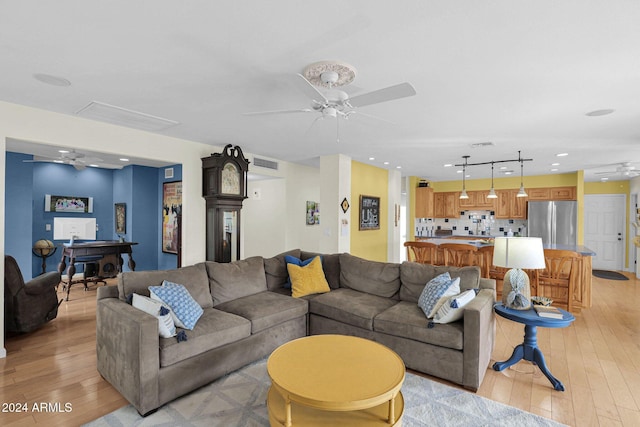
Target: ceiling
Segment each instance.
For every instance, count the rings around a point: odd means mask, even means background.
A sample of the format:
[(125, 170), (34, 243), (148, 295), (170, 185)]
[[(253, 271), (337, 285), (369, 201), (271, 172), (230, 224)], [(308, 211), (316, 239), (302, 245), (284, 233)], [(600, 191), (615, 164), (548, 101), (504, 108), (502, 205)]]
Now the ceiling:
[[(594, 172), (615, 170), (616, 163), (627, 162), (640, 169), (640, 7), (639, 1), (584, 2), (579, 0), (409, 1), (397, 2), (373, 0), (305, 2), (286, 0), (230, 2), (157, 0), (133, 1), (62, 0), (54, 2), (26, 0), (2, 3), (0, 18), (0, 100), (75, 115), (93, 101), (172, 121), (156, 133), (221, 146), (230, 143), (240, 145), (245, 152), (303, 164), (318, 164), (319, 156), (343, 153), (355, 160), (436, 181), (461, 179), (455, 168), (442, 165), (460, 163), (466, 154), (470, 163), (514, 159), (522, 152), (525, 176), (585, 170), (586, 181), (600, 180)], [(361, 113), (339, 122), (339, 142), (335, 119), (316, 120), (317, 112), (259, 116), (242, 115), (254, 111), (310, 108), (310, 101), (296, 84), (296, 76), (309, 64), (324, 60), (342, 60), (357, 69), (354, 82), (341, 88), (351, 96), (409, 81), (417, 92), (415, 96), (358, 108)], [(491, 166), (475, 166), (467, 169), (470, 179), (491, 177)], [(588, 111), (615, 109), (610, 115), (587, 116)], [(519, 163), (504, 164), (519, 174)], [(471, 145), (488, 142), (493, 144), (481, 149)], [(610, 179), (629, 179), (615, 174)]]

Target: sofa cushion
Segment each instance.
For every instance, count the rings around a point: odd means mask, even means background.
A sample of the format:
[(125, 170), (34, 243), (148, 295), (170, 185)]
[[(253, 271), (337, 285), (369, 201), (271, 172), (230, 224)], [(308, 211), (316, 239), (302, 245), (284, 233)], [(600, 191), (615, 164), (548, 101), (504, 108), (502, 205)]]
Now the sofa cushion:
[(383, 297), (389, 298), (395, 296), (400, 288), (400, 268), (399, 264), (393, 263), (387, 263), (367, 260), (345, 253), (340, 255), (340, 286), (343, 287)]
[(309, 295), (330, 292), (329, 286), (323, 272), (321, 258), (318, 256), (313, 258), (311, 262), (304, 266), (299, 266), (289, 263), (288, 268), (289, 273), (292, 284), (292, 297), (297, 298)]
[(448, 272), (452, 278), (460, 277), (460, 289), (465, 290), (478, 288), (480, 279), (480, 268), (476, 266), (457, 267), (445, 266), (437, 266), (412, 262), (403, 262), (400, 266), (400, 277), (402, 283), (399, 294), (400, 300), (417, 303), (418, 299), (424, 288), (425, 284), (435, 277), (443, 273)]
[(299, 259), (306, 260), (320, 255), (322, 259), (322, 265), (324, 273), (330, 288), (333, 289), (338, 289), (340, 286), (340, 254), (323, 254), (305, 251), (301, 251)]
[(229, 263), (219, 263), (211, 261), (205, 262), (209, 278), (211, 292), (214, 307), (222, 303), (239, 298), (261, 292), (268, 290), (267, 289), (263, 258), (259, 256)]
[(266, 279), (268, 289), (272, 291), (282, 287), (287, 283), (288, 275), (285, 259), (286, 254), (297, 258), (301, 258), (301, 254), (299, 249), (292, 250), (282, 253), (271, 258), (266, 258), (263, 260)]
[(308, 302), (304, 299), (298, 299), (276, 293), (269, 291), (265, 291), (259, 293), (229, 301), (216, 306), (216, 309), (235, 314), (251, 321), (251, 333), (253, 334), (289, 320), (297, 318), (306, 315), (308, 311)]
[(194, 265), (171, 270), (138, 271), (128, 272), (124, 272), (118, 275), (118, 284), (119, 298), (125, 302), (130, 294), (135, 293), (146, 296), (150, 296), (148, 286), (161, 286), (164, 280), (166, 280), (183, 285), (202, 308), (209, 308), (213, 306), (213, 303), (209, 286), (209, 281), (204, 263)]
[(319, 295), (309, 300), (309, 312), (344, 323), (373, 331), (373, 321), (376, 316), (397, 303), (395, 300), (357, 291), (350, 289), (342, 288), (323, 294)]
[(185, 331), (188, 339), (180, 342), (175, 338), (160, 338), (160, 366), (163, 367), (171, 365), (191, 357), (250, 336), (251, 332), (251, 322), (239, 316), (212, 308), (207, 308), (192, 331)]
[(463, 333), (464, 327), (463, 322), (460, 321), (447, 324), (438, 324), (431, 328), (428, 328), (429, 321), (425, 316), (423, 312), (415, 303), (403, 301), (399, 302), (374, 318), (374, 331), (438, 346), (459, 350), (463, 350)]
[(164, 304), (169, 307), (171, 316), (178, 327), (192, 330), (203, 313), (203, 309), (198, 304), (191, 296), (187, 290), (183, 285), (170, 282), (164, 281), (162, 286), (149, 286), (151, 298)]

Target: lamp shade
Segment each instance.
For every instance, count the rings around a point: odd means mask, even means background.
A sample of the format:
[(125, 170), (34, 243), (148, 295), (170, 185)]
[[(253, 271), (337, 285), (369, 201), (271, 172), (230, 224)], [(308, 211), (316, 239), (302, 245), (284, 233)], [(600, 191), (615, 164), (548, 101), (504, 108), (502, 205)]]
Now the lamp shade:
[(541, 238), (537, 237), (496, 237), (494, 241), (494, 249), (493, 264), (500, 267), (526, 269), (545, 269), (545, 263), (544, 252)]

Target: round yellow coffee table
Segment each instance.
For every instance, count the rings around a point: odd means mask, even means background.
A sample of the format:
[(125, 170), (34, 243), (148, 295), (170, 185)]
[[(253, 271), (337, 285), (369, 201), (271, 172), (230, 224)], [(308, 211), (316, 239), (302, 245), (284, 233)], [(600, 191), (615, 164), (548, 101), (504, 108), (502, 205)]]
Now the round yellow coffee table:
[(317, 335), (298, 339), (285, 344), (275, 350), (268, 359), (267, 368), (272, 384), (267, 400), (271, 426), (282, 426), (301, 425), (380, 425), (400, 426), (404, 407), (403, 397), (400, 391), (405, 375), (405, 367), (401, 358), (390, 349), (376, 342), (356, 337), (337, 335)]

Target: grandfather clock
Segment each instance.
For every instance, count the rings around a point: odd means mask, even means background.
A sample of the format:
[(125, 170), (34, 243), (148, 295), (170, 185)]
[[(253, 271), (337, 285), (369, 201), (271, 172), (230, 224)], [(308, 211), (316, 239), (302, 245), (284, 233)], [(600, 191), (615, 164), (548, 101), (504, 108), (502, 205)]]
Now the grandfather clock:
[(202, 158), (203, 178), (203, 196), (206, 201), (206, 259), (210, 261), (223, 262), (232, 262), (240, 259), (240, 216), (243, 200), (247, 198), (247, 174), (249, 162), (244, 156), (239, 146), (227, 144), (221, 153), (214, 153), (210, 157)]

